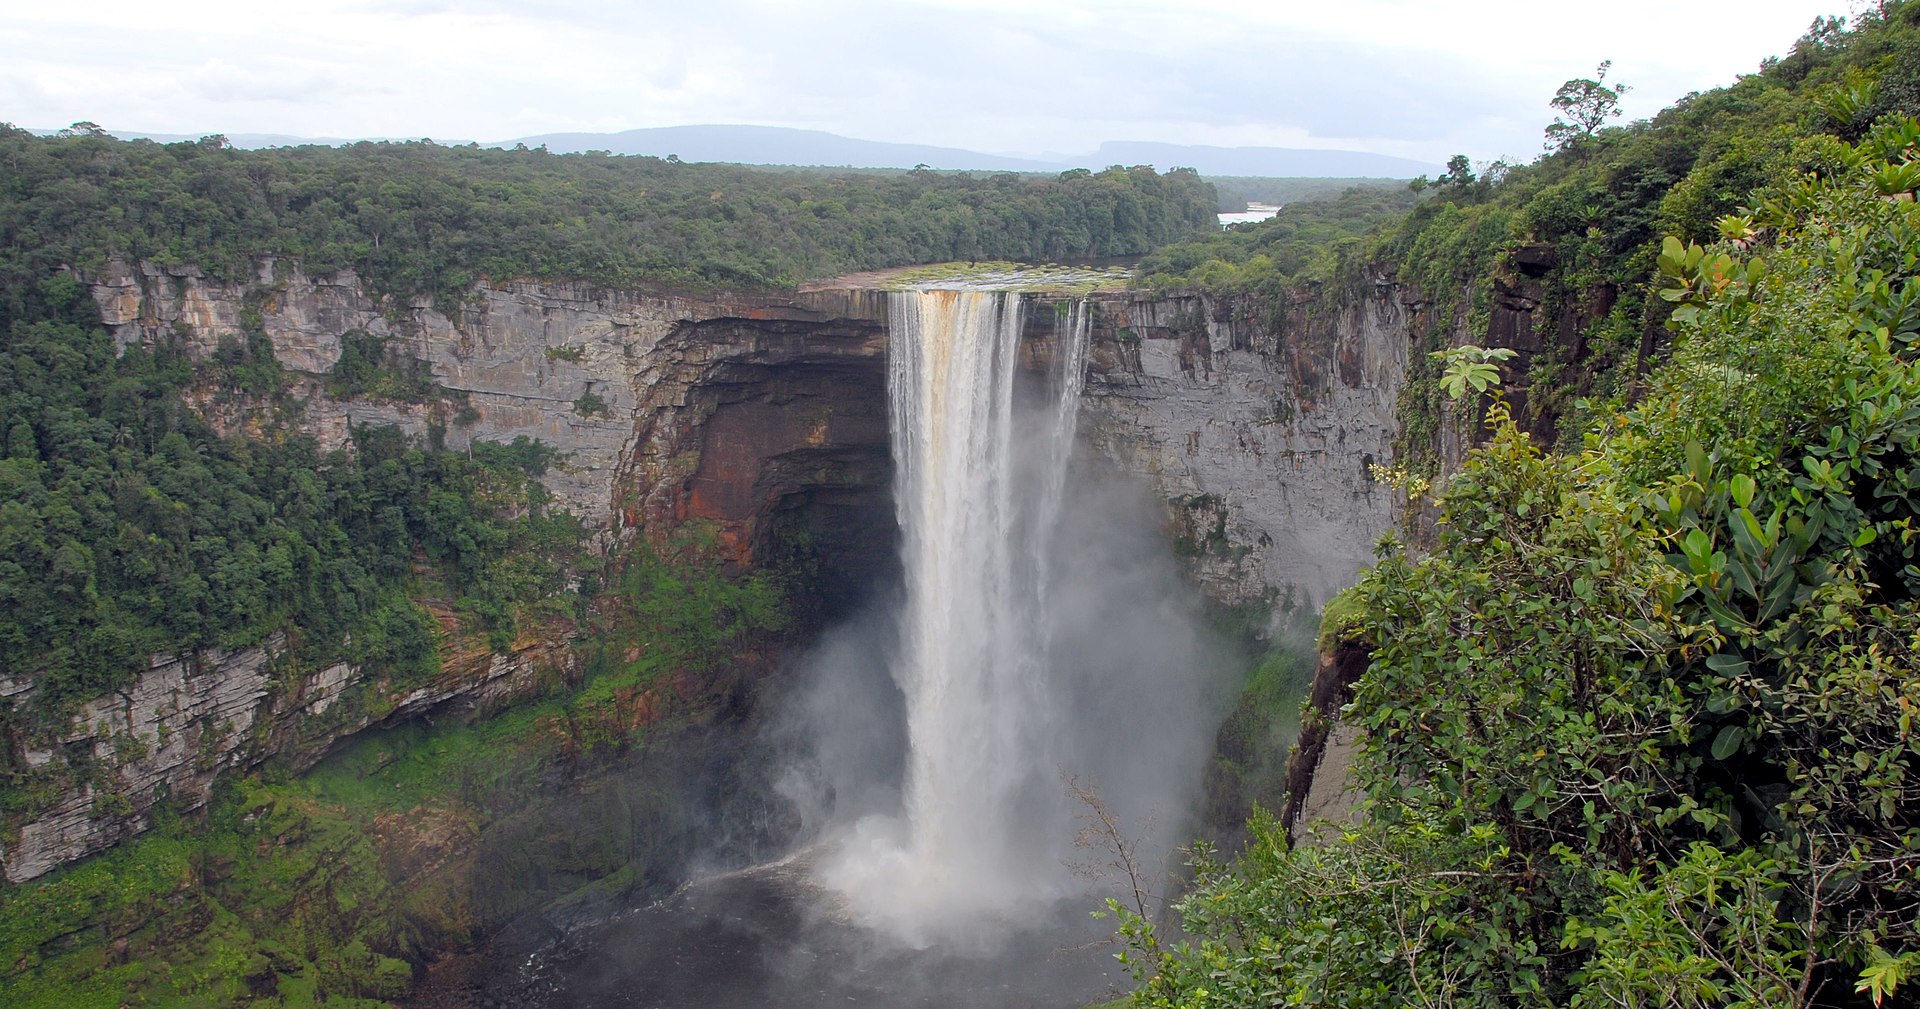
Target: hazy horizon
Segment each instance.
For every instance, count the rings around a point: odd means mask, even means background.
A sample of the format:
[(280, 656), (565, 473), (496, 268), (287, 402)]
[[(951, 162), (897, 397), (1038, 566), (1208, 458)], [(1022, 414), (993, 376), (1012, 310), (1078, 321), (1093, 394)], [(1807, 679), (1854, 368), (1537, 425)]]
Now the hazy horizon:
[(0, 37), (18, 57), (0, 70), (0, 119), (42, 130), (88, 120), (114, 131), (191, 136), (265, 134), (310, 138), (432, 137), (491, 143), (524, 136), (710, 124), (784, 127), (1043, 161), (1094, 149), (1104, 141), (1358, 151), (1439, 163), (1452, 154), (1528, 159), (1538, 152), (1553, 89), (1610, 58), (1616, 79), (1634, 86), (1621, 103), (1629, 118), (1647, 116), (1689, 92), (1725, 85), (1790, 47), (1816, 16), (1852, 12), (1805, 0), (1763, 0), (1718, 26), (1710, 48), (1685, 31), (1644, 32), (1638, 11), (1660, 20), (1667, 5), (1629, 0), (1600, 17), (1582, 10), (1501, 0), (1473, 4), (1362, 0), (1338, 8), (1292, 3), (1045, 0), (907, 0), (883, 6), (851, 0), (794, 8), (761, 0), (722, 0), (718, 11), (647, 2), (609, 7), (573, 0), (530, 12), (497, 0), (334, 0), (278, 10), (224, 0), (189, 5), (177, 16), (155, 20), (124, 0), (23, 10), (0, 26)]
[[(359, 142), (408, 142), (426, 140), (447, 146), (542, 147), (557, 153), (604, 151), (617, 155), (674, 156), (686, 161), (820, 168), (907, 169), (924, 166), (940, 170), (1051, 173), (1074, 168), (1102, 169), (1114, 164), (1193, 168), (1210, 177), (1401, 179), (1441, 171), (1438, 164), (1357, 151), (1255, 147), (1232, 148), (1108, 140), (1086, 153), (1049, 155), (1050, 160), (1028, 159), (963, 149), (846, 137), (828, 132), (775, 127), (703, 124), (605, 133), (562, 133), (482, 142), (451, 138), (393, 137), (303, 137), (280, 134), (221, 134), (234, 146), (254, 149), (312, 144), (338, 146)], [(212, 134), (173, 134), (128, 130), (106, 131), (123, 140), (145, 139), (163, 143), (196, 141)], [(30, 127), (28, 131), (49, 136), (69, 128)]]

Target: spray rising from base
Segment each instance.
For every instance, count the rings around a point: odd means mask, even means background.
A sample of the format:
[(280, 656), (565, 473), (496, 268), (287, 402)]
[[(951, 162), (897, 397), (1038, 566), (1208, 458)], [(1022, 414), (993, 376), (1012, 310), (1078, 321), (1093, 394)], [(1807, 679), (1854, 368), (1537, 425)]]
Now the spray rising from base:
[[(1136, 482), (1106, 474), (1071, 453), (1088, 328), (1085, 304), (1056, 315), (1053, 377), (1015, 373), (1023, 307), (1016, 295), (905, 296), (895, 307), (893, 392), (903, 579), (854, 619), (826, 633), (779, 696), (763, 698), (775, 789), (801, 820), (796, 850), (787, 858), (742, 869), (738, 855), (717, 855), (715, 867), (659, 902), (627, 910), (520, 956), (487, 955), (475, 969), (472, 1004), (599, 1009), (640, 1004), (682, 1009), (938, 1006), (942, 1009), (1002, 1009), (1081, 1005), (1126, 983), (1089, 912), (1106, 896), (1127, 896), (1124, 880), (1086, 880), (1073, 866), (1110, 859), (1074, 846), (1085, 808), (1068, 793), (1067, 780), (1095, 787), (1145, 865), (1166, 865), (1171, 845), (1193, 836), (1188, 811), (1225, 702), (1223, 677), (1236, 664), (1202, 627), (1193, 592), (1178, 575), (1162, 525), (1165, 511)], [(763, 811), (781, 806), (758, 795), (759, 770), (741, 802)]]
[(896, 600), (828, 637), (812, 659), (795, 713), (812, 757), (789, 770), (787, 790), (821, 827), (813, 875), (850, 919), (915, 947), (973, 945), (1088, 889), (1070, 868), (1087, 857), (1074, 847), (1080, 808), (1067, 792), (1068, 779), (1096, 788), (1144, 847), (1161, 849), (1186, 833), (1188, 808), (1219, 712), (1212, 673), (1229, 665), (1204, 630), (1143, 492), (1070, 466), (1089, 328), (1086, 304), (1065, 305), (1056, 318), (1052, 377), (1019, 374), (1024, 303), (1016, 292), (921, 291), (892, 295), (889, 391), (904, 583)]

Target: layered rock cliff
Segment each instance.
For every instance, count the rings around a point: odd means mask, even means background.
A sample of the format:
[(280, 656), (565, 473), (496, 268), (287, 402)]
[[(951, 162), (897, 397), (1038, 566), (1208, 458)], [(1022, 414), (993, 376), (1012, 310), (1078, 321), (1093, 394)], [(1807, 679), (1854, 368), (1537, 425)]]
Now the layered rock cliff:
[[(485, 711), (525, 695), (547, 675), (571, 675), (575, 657), (551, 638), (528, 636), (503, 655), (453, 642), (433, 683), (396, 688), (345, 662), (302, 671), (288, 663), (285, 637), (278, 634), (260, 647), (158, 656), (127, 690), (106, 695), (84, 705), (59, 739), (24, 740), (22, 756), (29, 771), (44, 773), (56, 794), (0, 848), (0, 865), (9, 881), (20, 883), (150, 828), (157, 803), (171, 801), (178, 810), (195, 810), (207, 804), (218, 776), (278, 757), (293, 771), (312, 766), (335, 741), (372, 725), (456, 706)], [(22, 706), (32, 701), (34, 687), (23, 680), (0, 678), (0, 697)]]
[[(825, 574), (850, 577), (887, 556), (891, 528), (885, 419), (883, 302), (846, 291), (777, 300), (613, 292), (582, 285), (517, 283), (478, 287), (455, 315), (379, 296), (349, 274), (310, 277), (294, 265), (268, 262), (246, 283), (216, 283), (189, 269), (114, 264), (90, 283), (105, 322), (121, 345), (177, 339), (202, 356), (250, 330), (265, 333), (300, 387), (300, 425), (327, 450), (347, 442), (352, 425), (394, 425), (415, 436), (433, 435), (457, 451), (475, 440), (538, 439), (565, 454), (542, 478), (561, 506), (580, 516), (604, 551), (641, 533), (661, 537), (697, 521), (745, 566), (779, 533), (808, 533), (829, 562)], [(158, 656), (129, 689), (88, 703), (58, 734), (10, 724), (8, 741), (35, 777), (34, 800), (0, 828), (0, 869), (10, 881), (27, 880), (145, 829), (162, 798), (188, 810), (203, 804), (219, 774), (277, 758), (297, 769), (309, 765), (338, 740), (368, 726), (423, 714), (496, 708), (577, 670), (564, 620), (527, 632), (503, 655), (470, 644), (449, 612), (442, 672), (427, 686), (393, 687), (350, 665), (297, 669), (277, 639), (255, 649)], [(334, 397), (326, 380), (347, 340), (370, 337), (427, 366), (435, 392), (417, 400)], [(0, 699), (23, 711), (34, 697), (30, 679), (0, 679)]]
[[(787, 297), (694, 296), (522, 281), (476, 286), (455, 312), (377, 294), (350, 274), (314, 276), (287, 262), (265, 262), (247, 283), (216, 282), (189, 269), (119, 263), (87, 280), (119, 344), (177, 338), (201, 355), (250, 330), (264, 333), (305, 397), (300, 424), (326, 448), (344, 444), (353, 425), (394, 425), (453, 447), (526, 435), (566, 453), (543, 479), (559, 503), (580, 517), (604, 551), (641, 539), (668, 549), (691, 526), (744, 568), (803, 543), (828, 585), (856, 594), (891, 565), (894, 539), (885, 399), (886, 295), (833, 285)], [(1097, 294), (1091, 369), (1079, 428), (1094, 457), (1144, 478), (1167, 505), (1171, 530), (1201, 585), (1221, 600), (1271, 615), (1310, 610), (1353, 577), (1393, 518), (1392, 494), (1372, 481), (1369, 465), (1388, 460), (1414, 311), (1384, 283), (1369, 297), (1333, 307), (1313, 298), (1280, 305), (1119, 292)], [(141, 831), (161, 798), (191, 808), (204, 802), (218, 774), (273, 759), (306, 767), (342, 737), (395, 718), (508, 704), (549, 677), (573, 675), (566, 625), (526, 633), (506, 655), (465, 648), (449, 615), (450, 659), (430, 686), (396, 689), (351, 666), (292, 669), (277, 640), (245, 651), (159, 657), (129, 690), (91, 702), (59, 738), (21, 736), (12, 742), (44, 776), (47, 795), (0, 834), (0, 869), (18, 882)], [(434, 393), (408, 400), (330, 396), (327, 379), (348, 340), (376, 338), (429, 372)], [(1056, 335), (1050, 296), (1028, 313), (1028, 358), (1043, 366)], [(0, 680), (0, 696), (23, 704), (32, 689), (26, 681)]]
[(1294, 612), (1312, 613), (1370, 561), (1372, 545), (1394, 520), (1396, 493), (1376, 482), (1371, 467), (1391, 461), (1396, 401), (1406, 370), (1416, 304), (1402, 301), (1395, 286), (1382, 283), (1366, 298), (1335, 304), (1305, 297), (1281, 304), (1197, 295), (1157, 296), (1129, 295), (1103, 301), (1081, 426), (1091, 448), (1121, 469), (1147, 478), (1167, 502), (1176, 542), (1203, 586), (1221, 602), (1268, 607), (1276, 621)]

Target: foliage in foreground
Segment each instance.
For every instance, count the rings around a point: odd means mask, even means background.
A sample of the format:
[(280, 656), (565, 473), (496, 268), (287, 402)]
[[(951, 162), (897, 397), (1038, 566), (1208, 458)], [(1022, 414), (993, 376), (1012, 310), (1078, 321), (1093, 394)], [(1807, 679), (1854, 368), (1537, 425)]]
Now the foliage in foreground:
[(1351, 194), (1335, 205), (1293, 205), (1272, 221), (1173, 245), (1142, 261), (1143, 281), (1156, 286), (1193, 285), (1268, 299), (1305, 294), (1300, 285), (1323, 280), (1340, 305), (1375, 295), (1374, 278), (1397, 278), (1404, 299), (1419, 298), (1425, 324), (1400, 404), (1395, 458), (1413, 472), (1430, 478), (1438, 468), (1442, 404), (1426, 354), (1461, 341), (1488, 344), (1491, 318), (1516, 295), (1532, 304), (1527, 394), (1513, 403), (1521, 427), (1577, 448), (1582, 396), (1596, 401), (1631, 393), (1649, 361), (1663, 356), (1666, 304), (1645, 294), (1666, 234), (1701, 243), (1715, 238), (1715, 223), (1759, 189), (1815, 168), (1823, 132), (1856, 141), (1880, 116), (1920, 114), (1920, 2), (1889, 0), (1869, 7), (1849, 28), (1835, 18), (1819, 18), (1788, 54), (1723, 88), (1685, 96), (1649, 120), (1606, 127), (1605, 82), (1577, 79), (1567, 85), (1594, 99), (1582, 125), (1560, 133), (1564, 148), (1529, 163), (1451, 161), (1448, 172), (1393, 205), (1379, 192)]
[(1637, 408), (1610, 417), (1578, 453), (1543, 455), (1495, 402), (1491, 443), (1471, 456), (1442, 496), (1443, 530), (1431, 555), (1417, 562), (1391, 543), (1354, 596), (1374, 659), (1346, 716), (1366, 731), (1357, 773), (1372, 803), (1365, 821), (1292, 851), (1272, 823), (1257, 824), (1258, 842), (1232, 867), (1201, 854), (1197, 886), (1178, 908), (1188, 937), (1165, 945), (1147, 921), (1127, 920), (1143, 1006), (1840, 1006), (1872, 1003), (1920, 984), (1920, 736), (1920, 605), (1920, 123), (1890, 118), (1857, 145), (1829, 138), (1816, 154), (1819, 170), (1760, 193), (1752, 212), (1722, 221), (1723, 243), (1707, 248), (1669, 241), (1659, 263), (1677, 334), (1675, 352)]

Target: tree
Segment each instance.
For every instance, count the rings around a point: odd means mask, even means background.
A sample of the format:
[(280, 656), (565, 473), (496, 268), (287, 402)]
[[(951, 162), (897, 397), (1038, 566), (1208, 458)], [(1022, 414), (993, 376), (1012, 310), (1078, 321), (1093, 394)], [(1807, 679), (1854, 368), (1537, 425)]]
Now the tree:
[(1610, 60), (1600, 62), (1592, 79), (1579, 78), (1569, 80), (1562, 84), (1549, 104), (1560, 114), (1545, 131), (1549, 147), (1556, 150), (1567, 150), (1586, 138), (1590, 137), (1609, 120), (1619, 116), (1618, 98), (1632, 89), (1623, 84), (1608, 85), (1605, 80), (1612, 64)]
[(1463, 154), (1457, 154), (1448, 159), (1446, 172), (1433, 180), (1423, 175), (1411, 181), (1408, 186), (1412, 191), (1418, 193), (1430, 188), (1441, 190), (1450, 188), (1463, 190), (1473, 185), (1477, 179), (1469, 158)]
[(1466, 155), (1456, 154), (1449, 159), (1446, 172), (1435, 183), (1444, 186), (1449, 185), (1463, 187), (1470, 185), (1475, 179), (1475, 174)]
[[(1907, 533), (1920, 518), (1920, 475), (1909, 464), (1920, 444), (1920, 295), (1913, 278), (1920, 217), (1895, 171), (1920, 162), (1920, 121), (1886, 119), (1861, 144), (1828, 143), (1837, 170), (1763, 187), (1710, 248), (1670, 239), (1657, 259), (1656, 295), (1675, 306), (1671, 357), (1647, 376), (1637, 404), (1599, 420), (1574, 451), (1542, 452), (1496, 403), (1491, 437), (1447, 478), (1434, 540), (1418, 558), (1390, 543), (1340, 609), (1335, 632), (1371, 653), (1341, 718), (1362, 740), (1351, 766), (1372, 814), (1298, 849), (1277, 825), (1261, 824), (1237, 867), (1197, 857), (1194, 887), (1179, 906), (1180, 944), (1133, 927), (1139, 1005), (1162, 1009), (1286, 1004), (1368, 1009), (1414, 1006), (1777, 1006), (1784, 1009), (1914, 1003), (1910, 986), (1920, 982), (1920, 836), (1917, 711), (1920, 707), (1920, 548)], [(1465, 346), (1439, 356), (1446, 391), (1466, 394), (1499, 378), (1486, 349)]]

